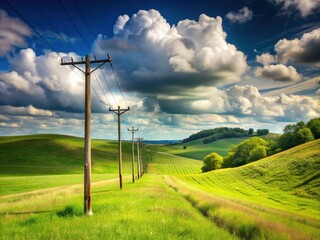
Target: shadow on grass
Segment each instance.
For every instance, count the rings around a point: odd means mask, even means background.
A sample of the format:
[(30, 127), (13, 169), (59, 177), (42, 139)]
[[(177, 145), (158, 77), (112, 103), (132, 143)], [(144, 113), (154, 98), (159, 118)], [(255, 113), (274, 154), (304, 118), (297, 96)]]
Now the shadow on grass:
[(80, 209), (73, 206), (66, 206), (64, 210), (57, 212), (58, 217), (71, 217), (82, 216), (84, 215), (82, 210), (80, 210)]

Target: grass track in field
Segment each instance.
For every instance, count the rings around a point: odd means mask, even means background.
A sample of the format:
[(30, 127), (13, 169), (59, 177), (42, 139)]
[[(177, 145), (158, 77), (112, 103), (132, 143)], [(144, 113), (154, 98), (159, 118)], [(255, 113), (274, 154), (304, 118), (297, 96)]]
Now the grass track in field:
[(186, 199), (206, 217), (220, 226), (228, 230), (242, 239), (282, 239), (305, 240), (317, 240), (320, 236), (320, 225), (319, 220), (309, 217), (298, 215), (290, 211), (275, 209), (259, 203), (249, 203), (245, 201), (240, 201), (235, 198), (230, 199), (213, 194), (190, 185), (190, 184), (171, 176), (165, 176), (165, 182), (179, 193), (183, 195)]
[[(84, 178), (83, 174), (72, 174), (68, 175), (54, 175), (32, 176), (5, 177), (0, 177), (0, 196), (11, 194), (21, 193), (26, 192), (56, 187), (65, 186), (76, 184), (80, 184), (84, 182)], [(94, 182), (117, 178), (118, 174), (92, 174), (92, 181)]]

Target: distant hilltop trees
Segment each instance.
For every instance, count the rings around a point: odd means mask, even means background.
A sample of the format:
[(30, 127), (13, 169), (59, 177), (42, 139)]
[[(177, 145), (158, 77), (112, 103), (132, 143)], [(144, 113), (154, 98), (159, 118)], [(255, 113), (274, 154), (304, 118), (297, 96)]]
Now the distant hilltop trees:
[[(306, 123), (302, 121), (292, 124), (286, 125), (283, 130), (283, 134), (275, 139), (263, 139), (257, 136), (249, 138), (237, 145), (233, 145), (228, 151), (227, 155), (223, 157), (214, 152), (211, 153), (204, 158), (204, 165), (201, 170), (205, 172), (221, 168), (226, 168), (235, 167), (259, 160), (263, 158), (299, 145), (320, 138), (320, 118), (315, 118)], [(269, 133), (269, 129), (258, 129), (256, 135), (261, 136)], [(234, 131), (234, 129), (229, 129), (229, 133), (244, 133), (247, 131)], [(249, 129), (248, 134), (249, 132), (253, 133), (253, 130)]]
[[(217, 128), (205, 130), (203, 130), (190, 136), (182, 141), (182, 143), (185, 143), (200, 139), (202, 139), (203, 143), (205, 144), (216, 141), (217, 140), (225, 138), (236, 138), (249, 136), (253, 135), (254, 130), (251, 128), (247, 130), (240, 128), (236, 128), (220, 127), (222, 128)], [(260, 136), (265, 135), (269, 133), (269, 129), (258, 129), (257, 131), (257, 135)]]

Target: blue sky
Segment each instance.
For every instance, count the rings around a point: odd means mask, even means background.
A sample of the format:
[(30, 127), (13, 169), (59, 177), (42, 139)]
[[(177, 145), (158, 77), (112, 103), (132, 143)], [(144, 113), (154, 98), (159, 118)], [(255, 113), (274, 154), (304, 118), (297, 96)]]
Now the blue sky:
[(134, 126), (139, 128), (139, 135), (147, 139), (182, 139), (199, 130), (224, 126), (250, 128), (266, 128), (280, 133), (285, 125), (294, 122), (319, 117), (320, 45), (320, 0), (289, 0), (167, 1), (72, 1), (7, 0), (0, 2), (0, 135), (10, 135), (38, 133), (59, 133), (83, 136), (84, 81), (80, 71), (60, 65), (60, 57), (67, 61), (95, 54), (99, 59), (106, 58), (106, 52), (110, 53), (117, 79), (108, 64), (92, 75), (92, 133), (95, 138), (116, 139), (116, 120), (114, 115), (108, 111), (109, 106), (131, 107), (131, 111), (123, 115), (123, 139), (131, 138), (125, 128)]

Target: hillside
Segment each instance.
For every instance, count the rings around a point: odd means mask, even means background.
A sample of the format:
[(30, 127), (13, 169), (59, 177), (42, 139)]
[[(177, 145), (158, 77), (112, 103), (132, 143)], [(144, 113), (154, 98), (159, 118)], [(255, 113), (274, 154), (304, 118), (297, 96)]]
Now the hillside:
[[(220, 195), (227, 195), (235, 191), (244, 197), (255, 198), (259, 198), (263, 195), (273, 192), (281, 191), (286, 192), (293, 196), (303, 197), (313, 199), (320, 199), (320, 139), (319, 139), (293, 148), (244, 166), (236, 168), (218, 170), (199, 175), (182, 177), (184, 180), (202, 187), (209, 187), (210, 190)], [(279, 197), (276, 193), (269, 197), (275, 201)]]
[[(205, 156), (212, 152), (216, 152), (222, 156), (225, 156), (227, 153), (229, 148), (233, 145), (239, 144), (241, 142), (247, 139), (247, 137), (242, 137), (244, 138), (226, 138), (212, 142), (207, 144), (203, 144), (202, 139), (195, 140), (187, 143), (170, 146), (166, 146), (158, 147), (156, 148), (160, 151), (161, 151), (176, 155), (199, 160), (203, 160)], [(187, 146), (187, 148), (183, 150), (183, 146)]]
[(226, 228), (242, 239), (295, 239), (299, 240), (320, 239), (320, 158), (320, 140), (316, 140), (252, 163), (236, 168), (218, 170), (206, 173), (182, 176), (165, 176), (166, 183), (182, 195), (201, 212), (217, 224)]
[[(54, 174), (79, 174), (83, 172), (83, 167), (84, 141), (82, 138), (60, 135), (27, 135), (29, 136), (0, 137), (0, 174), (9, 176), (16, 175), (31, 175)], [(118, 169), (117, 160), (117, 141), (92, 140), (92, 173), (117, 173)], [(124, 172), (130, 173), (131, 148), (131, 144), (123, 141), (123, 152)]]

